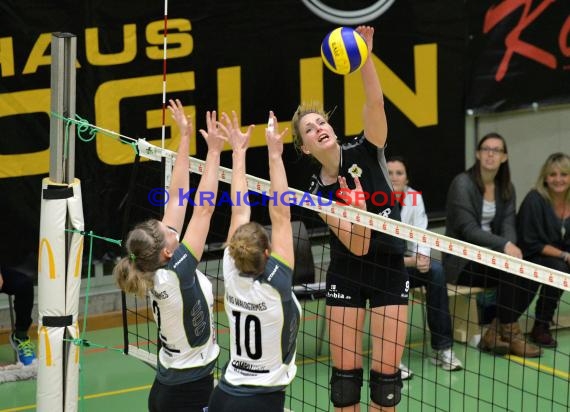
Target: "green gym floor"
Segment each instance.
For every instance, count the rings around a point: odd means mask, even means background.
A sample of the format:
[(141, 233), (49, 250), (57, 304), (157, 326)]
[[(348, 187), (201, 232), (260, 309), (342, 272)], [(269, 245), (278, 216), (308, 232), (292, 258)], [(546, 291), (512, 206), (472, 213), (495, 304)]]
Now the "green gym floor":
[[(463, 344), (456, 343), (454, 350), (465, 366), (463, 371), (447, 372), (430, 364), (429, 332), (424, 336), (421, 304), (413, 304), (411, 308), (411, 326), (404, 361), (415, 373), (412, 379), (404, 383), (402, 400), (397, 411), (567, 411), (570, 397), (570, 329), (559, 329), (557, 335), (559, 346), (556, 350), (546, 349), (542, 357), (530, 360), (514, 357), (494, 357)], [(148, 393), (154, 377), (154, 370), (141, 361), (115, 350), (92, 348), (83, 348), (81, 359), (80, 403), (77, 410), (86, 412), (145, 411)], [(320, 329), (320, 322), (314, 314), (324, 301), (303, 301), (305, 317), (298, 342), (297, 376), (288, 390), (286, 408), (292, 411), (333, 411), (328, 401), (329, 358), (327, 344), (323, 345), (322, 354), (317, 354), (316, 339)], [(36, 409), (36, 380), (0, 383), (0, 412), (13, 411), (31, 411)], [(89, 322), (84, 338), (96, 344), (118, 349), (122, 348), (122, 327), (89, 331)], [(13, 352), (7, 344), (0, 347), (0, 364), (13, 362)], [(227, 329), (219, 328), (219, 342), (222, 347), (227, 348)], [(227, 350), (222, 350), (219, 364), (223, 365), (227, 358)], [(366, 382), (362, 391), (362, 399), (368, 399)]]

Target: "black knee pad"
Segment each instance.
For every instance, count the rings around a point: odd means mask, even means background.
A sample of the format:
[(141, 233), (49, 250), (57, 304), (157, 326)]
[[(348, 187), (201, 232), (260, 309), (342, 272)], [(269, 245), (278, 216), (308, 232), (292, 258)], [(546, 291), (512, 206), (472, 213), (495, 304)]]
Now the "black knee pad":
[(401, 371), (399, 370), (394, 374), (384, 374), (371, 370), (370, 373), (370, 396), (372, 401), (377, 404), (384, 407), (392, 407), (398, 404), (401, 399), (401, 390), (402, 386)]
[(360, 402), (360, 394), (363, 381), (363, 369), (343, 370), (333, 367), (330, 383), (331, 389), (331, 398), (332, 402), (335, 407), (345, 407), (357, 404)]

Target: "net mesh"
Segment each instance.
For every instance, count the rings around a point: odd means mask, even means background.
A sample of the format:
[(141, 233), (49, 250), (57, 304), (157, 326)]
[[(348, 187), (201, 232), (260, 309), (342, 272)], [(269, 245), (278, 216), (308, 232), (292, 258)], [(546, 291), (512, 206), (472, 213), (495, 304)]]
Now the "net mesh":
[[(438, 316), (438, 309), (434, 308), (430, 314), (426, 304), (431, 291), (425, 284), (411, 289), (407, 325), (407, 337), (402, 361), (413, 373), (413, 378), (405, 382), (399, 410), (553, 410), (566, 410), (570, 394), (569, 375), (570, 364), (568, 345), (559, 344), (557, 348), (543, 350), (542, 357), (526, 358), (513, 355), (493, 356), (478, 349), (477, 345), (489, 327), (489, 323), (501, 309), (493, 282), (485, 283), (498, 270), (511, 275), (512, 283), (506, 282), (504, 287), (511, 288), (549, 285), (568, 290), (568, 274), (530, 263), (470, 244), (446, 238), (437, 231), (423, 230), (379, 216), (333, 204), (323, 205), (314, 199), (301, 206), (291, 206), (295, 248), (295, 268), (293, 289), (300, 301), (303, 312), (297, 343), (297, 375), (287, 390), (286, 408), (293, 411), (334, 410), (329, 398), (329, 382), (331, 370), (330, 343), (325, 315), (326, 275), (330, 260), (329, 232), (315, 212), (330, 214), (406, 240), (412, 240), (431, 248), (433, 266), (441, 263), (442, 252), (461, 256), (473, 263), (467, 270), (484, 282), (475, 286), (445, 285), (452, 325), (453, 351), (464, 367), (461, 371), (450, 372), (433, 363), (432, 333), (429, 316)], [(221, 350), (216, 369), (218, 379), (229, 357), (229, 326), (223, 307), (222, 247), (229, 224), (230, 208), (228, 204), (221, 204), (216, 208), (206, 249), (199, 269), (212, 280), (216, 299), (215, 318), (218, 342)], [(151, 364), (156, 364), (157, 332), (147, 300), (125, 295), (124, 299), (125, 343), (129, 354)], [(371, 351), (370, 317), (367, 313), (362, 338), (364, 379), (360, 402), (363, 408), (370, 404), (368, 373)], [(564, 343), (566, 318), (570, 312), (566, 295), (562, 295), (552, 328), (560, 341)], [(523, 334), (533, 326), (535, 302), (521, 315), (518, 323)], [(257, 193), (268, 191), (270, 182), (248, 175), (248, 187)], [(253, 206), (252, 219), (268, 226), (269, 222), (267, 207)], [(231, 170), (221, 168), (219, 191), (228, 193)], [(191, 159), (191, 170), (199, 172), (202, 161)], [(251, 195), (252, 204), (264, 202), (261, 196)], [(131, 213), (130, 224), (135, 224), (140, 213)], [(191, 187), (197, 187), (199, 173), (194, 175)], [(152, 148), (146, 147), (147, 154), (158, 156)], [(299, 197), (307, 199), (305, 194), (291, 190)], [(161, 215), (157, 208), (154, 217)]]

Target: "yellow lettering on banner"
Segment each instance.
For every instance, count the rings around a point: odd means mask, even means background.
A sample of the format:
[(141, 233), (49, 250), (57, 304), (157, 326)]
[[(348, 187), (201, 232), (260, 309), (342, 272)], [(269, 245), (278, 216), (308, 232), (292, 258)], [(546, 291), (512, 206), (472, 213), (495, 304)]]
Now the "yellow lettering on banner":
[[(301, 59), (300, 64), (300, 92), (301, 102), (308, 103), (316, 102), (316, 103), (324, 104), (323, 62), (320, 57), (310, 58)], [(284, 141), (285, 143), (292, 142), (292, 124), (291, 120), (286, 125), (290, 131), (285, 137)]]
[(14, 60), (13, 43), (13, 39), (10, 37), (0, 38), (0, 76), (5, 77), (14, 76), (15, 72)]
[(84, 244), (84, 239), (85, 238), (81, 237), (76, 258), (74, 274), (74, 277), (79, 277), (81, 273), (82, 265), (82, 256)]
[(25, 66), (23, 70), (23, 74), (28, 74), (35, 73), (38, 67), (43, 65), (46, 66), (51, 66), (51, 55), (46, 54), (48, 48), (51, 44), (51, 33), (42, 33), (37, 39), (34, 45), (32, 50), (29, 55)]
[(42, 336), (45, 343), (45, 358), (46, 366), (52, 366), (51, 344), (50, 343), (49, 339), (49, 335), (47, 327), (43, 326), (41, 326), (39, 331), (39, 335)]
[(131, 62), (135, 59), (137, 52), (137, 43), (136, 24), (125, 24), (123, 27), (123, 50), (119, 52), (104, 54), (100, 52), (99, 37), (99, 28), (87, 28), (85, 31), (85, 48), (87, 61), (94, 66), (117, 65)]
[[(217, 78), (218, 84), (218, 113), (227, 112), (229, 115), (234, 109), (240, 118), (241, 110), (241, 66), (232, 67), (219, 69)], [(323, 66), (321, 58), (311, 58), (301, 59), (300, 64), (300, 94), (302, 102), (313, 102), (311, 101), (323, 102), (324, 93), (323, 90)], [(266, 123), (258, 124), (253, 131), (250, 141), (250, 147), (261, 147), (266, 145), (265, 136), (265, 131)], [(291, 120), (284, 121), (284, 116), (288, 116), (291, 114), (285, 114), (275, 113), (279, 120), (279, 126), (281, 130), (289, 127), (289, 131), (284, 138), (284, 143), (290, 143), (292, 140), (291, 127)], [(321, 79), (320, 83), (314, 79)]]
[[(241, 122), (241, 66), (233, 66), (235, 67), (230, 67), (218, 69), (217, 74), (218, 94), (217, 98), (218, 106), (217, 112), (219, 117), (224, 112), (231, 116), (232, 111), (235, 111)], [(263, 144), (259, 143), (260, 137), (258, 132), (257, 134), (255, 128), (250, 139), (250, 147), (254, 147), (261, 146), (265, 144), (263, 135)], [(229, 144), (225, 144), (225, 150), (230, 148)]]
[[(168, 46), (167, 55), (169, 59), (189, 56), (193, 51), (193, 37), (187, 32), (191, 32), (191, 22), (187, 19), (168, 19), (168, 31), (167, 40)], [(158, 60), (163, 59), (164, 55), (163, 47), (164, 37), (164, 21), (157, 21), (148, 24), (146, 27), (146, 39), (149, 44), (154, 45), (146, 47), (146, 53), (148, 58)]]
[[(389, 99), (415, 126), (420, 127), (438, 125), (437, 62), (437, 44), (431, 44), (414, 46), (414, 56), (415, 92), (408, 87), (393, 71), (374, 55), (372, 57), (382, 83), (385, 98)], [(345, 115), (345, 134), (350, 135), (356, 135), (362, 131), (362, 106), (365, 100), (364, 92), (361, 82), (359, 73), (354, 73), (345, 77), (345, 92), (345, 99), (344, 103)]]
[[(95, 95), (95, 111), (96, 115), (95, 124), (99, 127), (116, 132), (120, 131), (120, 102), (127, 98), (151, 95), (155, 94), (159, 95), (162, 91), (162, 75), (110, 81), (100, 85)], [(128, 145), (98, 133), (96, 141), (97, 152), (100, 160), (110, 165), (132, 164), (134, 157), (133, 149)], [(168, 74), (168, 92), (170, 93), (195, 90), (195, 80), (194, 71)], [(165, 148), (176, 151), (179, 139), (173, 138), (165, 140)], [(147, 116), (147, 120), (158, 123), (157, 118), (152, 112)], [(150, 143), (162, 147), (161, 139), (156, 140), (146, 139)], [(147, 125), (148, 129), (159, 124)], [(191, 141), (196, 141), (195, 136), (191, 136)], [(168, 112), (166, 118), (170, 118)]]
[[(319, 56), (315, 58), (309, 58), (301, 59), (300, 64), (300, 90), (301, 102), (318, 102), (323, 103), (324, 99), (323, 72), (323, 65), (322, 60)], [(320, 82), (316, 80), (320, 78)]]
[[(50, 88), (10, 93), (0, 94), (0, 117), (32, 113), (44, 113), (49, 116), (50, 100)], [(49, 172), (49, 148), (37, 152), (18, 154), (0, 155), (0, 178), (16, 177), (43, 174)], [(21, 138), (33, 138), (33, 136), (26, 136), (22, 135)], [(46, 129), (46, 136), (49, 132)]]
[(42, 238), (40, 242), (39, 250), (38, 263), (38, 273), (41, 273), (42, 269), (43, 255), (44, 245), (47, 252), (48, 259), (49, 278), (53, 280), (56, 278), (55, 269), (55, 263), (54, 258), (53, 251), (50, 244), (48, 239)]
[[(178, 129), (175, 122), (172, 118), (168, 109), (165, 114), (164, 123), (166, 127), (170, 127), (172, 131), (176, 131), (171, 135), (175, 140), (168, 139), (165, 143), (175, 151), (177, 150), (177, 146), (180, 138)], [(150, 129), (157, 129), (163, 126), (163, 115), (162, 110), (150, 110), (146, 112), (147, 126)], [(194, 105), (185, 106), (185, 113), (191, 116), (194, 125), (196, 125), (196, 108)], [(194, 131), (194, 134), (191, 138), (189, 148), (189, 155), (195, 155), (197, 151), (196, 142), (196, 134)], [(159, 141), (158, 145), (162, 147), (162, 142)], [(176, 146), (174, 146), (174, 142), (176, 142)]]

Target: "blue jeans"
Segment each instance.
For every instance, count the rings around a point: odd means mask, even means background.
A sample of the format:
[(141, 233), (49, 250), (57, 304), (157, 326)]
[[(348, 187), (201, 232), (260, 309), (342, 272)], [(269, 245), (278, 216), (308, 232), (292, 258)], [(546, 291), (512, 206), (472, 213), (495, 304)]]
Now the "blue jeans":
[(451, 348), (453, 343), (452, 332), (451, 318), (449, 310), (449, 302), (446, 277), (441, 262), (432, 259), (431, 262), (430, 270), (425, 273), (421, 273), (415, 268), (409, 267), (407, 268), (410, 278), (410, 288), (422, 286), (426, 286), (426, 302), (427, 320), (431, 333), (431, 345), (433, 350), (438, 350)]

